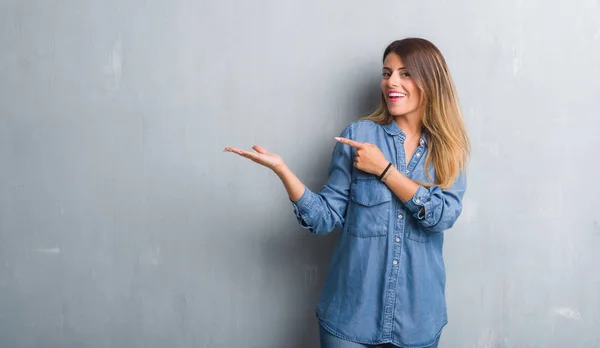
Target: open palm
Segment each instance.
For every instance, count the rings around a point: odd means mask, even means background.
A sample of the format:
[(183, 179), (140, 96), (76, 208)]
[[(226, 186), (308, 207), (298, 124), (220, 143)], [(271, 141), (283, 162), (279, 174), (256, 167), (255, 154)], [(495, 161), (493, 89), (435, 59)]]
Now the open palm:
[(235, 153), (241, 156), (249, 159), (257, 163), (273, 170), (284, 165), (284, 161), (279, 155), (269, 152), (263, 148), (257, 145), (251, 147), (257, 152), (252, 152), (232, 147), (226, 147), (223, 151)]

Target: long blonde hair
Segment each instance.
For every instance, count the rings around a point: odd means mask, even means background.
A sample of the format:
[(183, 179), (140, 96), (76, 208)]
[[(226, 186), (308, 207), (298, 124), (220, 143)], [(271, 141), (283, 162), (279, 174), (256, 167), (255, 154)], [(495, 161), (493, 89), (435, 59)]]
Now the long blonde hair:
[[(428, 169), (432, 163), (435, 174), (434, 184), (446, 189), (452, 186), (458, 176), (465, 170), (470, 150), (470, 145), (462, 117), (454, 85), (444, 58), (438, 48), (429, 41), (419, 38), (408, 38), (392, 42), (384, 51), (383, 60), (391, 53), (396, 53), (402, 60), (405, 66), (421, 92), (422, 98), (422, 121), (423, 131), (428, 137), (428, 145), (429, 149), (425, 162), (425, 171), (427, 179), (432, 182)], [(386, 105), (385, 97), (382, 92), (380, 106), (371, 114), (364, 118), (380, 124), (387, 124), (394, 121), (394, 117), (390, 114)]]

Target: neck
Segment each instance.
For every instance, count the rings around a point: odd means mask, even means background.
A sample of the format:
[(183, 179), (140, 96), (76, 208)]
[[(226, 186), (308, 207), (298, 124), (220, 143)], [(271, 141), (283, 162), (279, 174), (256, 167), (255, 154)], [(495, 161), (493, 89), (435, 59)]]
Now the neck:
[(400, 128), (409, 138), (413, 138), (421, 135), (422, 127), (421, 117), (412, 117), (408, 115), (401, 115), (399, 116), (395, 116), (394, 118), (396, 122)]

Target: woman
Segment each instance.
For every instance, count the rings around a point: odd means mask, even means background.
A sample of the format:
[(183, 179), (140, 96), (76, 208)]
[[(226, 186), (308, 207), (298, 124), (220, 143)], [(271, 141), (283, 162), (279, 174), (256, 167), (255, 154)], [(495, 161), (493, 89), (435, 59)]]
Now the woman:
[(384, 51), (381, 87), (381, 104), (374, 113), (349, 125), (336, 140), (327, 183), (317, 194), (305, 187), (279, 156), (258, 146), (251, 152), (229, 147), (225, 149), (272, 169), (281, 179), (293, 204), (298, 221), (305, 228), (316, 234), (327, 234), (336, 227), (343, 228), (328, 268), (327, 276), (317, 307), (322, 347), (437, 347), (442, 330), (447, 323), (445, 292), (445, 268), (442, 254), (444, 231), (452, 227), (462, 211), (462, 200), (466, 187), (465, 172), (469, 151), (469, 142), (461, 116), (453, 83), (441, 52), (429, 41), (417, 37), (392, 42)]

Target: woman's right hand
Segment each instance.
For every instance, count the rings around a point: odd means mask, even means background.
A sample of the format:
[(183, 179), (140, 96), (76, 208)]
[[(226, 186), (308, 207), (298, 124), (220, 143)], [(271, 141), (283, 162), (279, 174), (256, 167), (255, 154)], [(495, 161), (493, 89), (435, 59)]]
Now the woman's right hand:
[(249, 159), (272, 170), (276, 172), (286, 166), (282, 158), (278, 155), (267, 151), (263, 148), (257, 145), (251, 147), (257, 152), (251, 152), (229, 146), (224, 149), (225, 152), (230, 152), (235, 153), (241, 156)]

